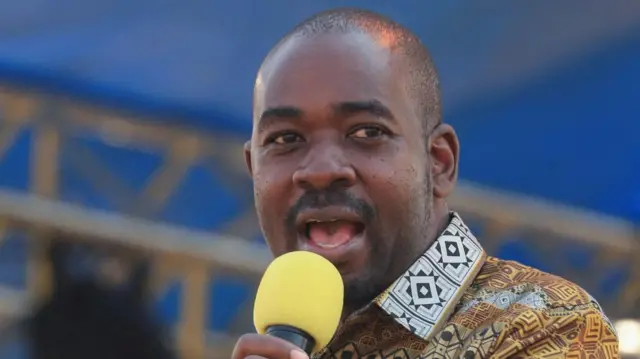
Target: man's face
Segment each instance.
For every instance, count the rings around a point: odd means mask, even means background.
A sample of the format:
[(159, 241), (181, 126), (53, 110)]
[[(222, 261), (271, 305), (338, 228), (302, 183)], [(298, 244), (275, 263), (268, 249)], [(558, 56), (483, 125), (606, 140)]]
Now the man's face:
[(275, 256), (298, 250), (312, 251), (330, 260), (340, 271), (345, 282), (345, 304), (353, 310), (366, 303), (392, 283), (425, 247), (425, 237), (431, 212), (432, 194), (429, 178), (429, 157), (424, 144), (422, 121), (415, 113), (415, 107), (405, 89), (401, 62), (388, 48), (363, 34), (349, 34), (290, 39), (272, 56), (259, 74), (254, 95), (254, 128), (247, 159), (254, 182), (255, 202), (262, 229), (271, 250)]

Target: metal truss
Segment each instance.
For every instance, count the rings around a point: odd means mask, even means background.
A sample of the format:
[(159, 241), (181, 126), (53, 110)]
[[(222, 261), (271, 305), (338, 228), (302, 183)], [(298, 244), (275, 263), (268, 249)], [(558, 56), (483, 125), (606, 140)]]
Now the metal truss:
[[(29, 175), (29, 192), (38, 198), (19, 200), (16, 193), (6, 193), (2, 197), (5, 216), (0, 216), (0, 234), (27, 232), (34, 241), (30, 241), (27, 288), (33, 301), (43, 297), (50, 291), (48, 264), (44, 255), (47, 242), (53, 233), (62, 232), (75, 235), (77, 239), (97, 239), (94, 243), (130, 249), (135, 252), (163, 253), (154, 257), (157, 293), (161, 293), (172, 281), (179, 280), (183, 286), (181, 317), (177, 333), (178, 345), (184, 358), (201, 358), (206, 345), (205, 320), (207, 310), (206, 287), (213, 276), (227, 273), (256, 274), (264, 270), (264, 264), (257, 272), (256, 267), (267, 254), (262, 246), (258, 255), (245, 239), (254, 239), (261, 234), (254, 214), (250, 179), (246, 173), (241, 139), (208, 133), (176, 125), (177, 121), (162, 122), (131, 117), (126, 114), (109, 112), (60, 97), (34, 92), (1, 89), (0, 94), (0, 162), (22, 131), (31, 131)], [(88, 208), (73, 210), (54, 202), (49, 206), (34, 200), (60, 200), (61, 165), (63, 148), (66, 162), (94, 189), (112, 202), (117, 213), (141, 220), (155, 220), (190, 169), (196, 166), (225, 175), (218, 177), (227, 191), (233, 194), (245, 206), (242, 214), (216, 231), (216, 235), (157, 225), (140, 224), (134, 221), (130, 226), (124, 219), (108, 218)], [(96, 154), (75, 139), (85, 137), (96, 139), (110, 146), (131, 148), (156, 154), (163, 162), (148, 178), (143, 188), (135, 190), (124, 180), (122, 174), (106, 165)], [(225, 266), (208, 255), (233, 263)], [(6, 308), (16, 309), (16, 301), (12, 299)], [(19, 211), (20, 203), (29, 207)], [(15, 294), (7, 297), (11, 299), (20, 298)], [(16, 217), (18, 212), (29, 216)]]
[[(170, 281), (179, 280), (183, 284), (181, 313), (177, 332), (177, 344), (183, 358), (227, 357), (235, 339), (227, 333), (206, 333), (205, 313), (217, 308), (209, 308), (204, 288), (213, 275), (241, 275), (255, 283), (271, 258), (266, 249), (247, 242), (260, 234), (253, 207), (251, 185), (245, 173), (241, 139), (218, 134), (205, 133), (179, 125), (179, 121), (151, 121), (58, 97), (34, 92), (0, 89), (0, 161), (21, 131), (32, 130), (29, 181), (29, 194), (0, 190), (0, 236), (18, 231), (29, 233), (29, 271), (27, 293), (0, 289), (0, 316), (17, 317), (31, 302), (47, 295), (50, 285), (48, 263), (43, 253), (53, 233), (65, 233), (73, 239), (107, 250), (115, 249), (120, 257), (142, 256), (153, 259), (156, 292), (160, 294)], [(470, 221), (490, 255), (509, 245), (521, 245), (553, 272), (578, 283), (596, 295), (612, 318), (640, 317), (640, 248), (633, 225), (623, 221), (514, 195), (481, 188), (474, 184), (461, 183), (450, 205)], [(158, 216), (191, 166), (205, 166), (225, 173), (225, 187), (242, 200), (245, 210), (215, 234), (159, 223)], [(121, 173), (107, 166), (92, 152), (73, 143), (73, 137), (88, 134), (104, 143), (152, 152), (162, 156), (162, 165), (150, 175), (142, 189), (136, 190), (122, 180)], [(67, 159), (90, 185), (114, 201), (116, 214), (60, 201), (60, 159), (62, 146), (72, 146)], [(621, 268), (627, 275), (621, 285), (604, 292), (598, 289), (607, 282), (608, 268)], [(578, 265), (570, 260), (574, 252), (589, 252), (588, 259)], [(248, 316), (241, 316), (240, 328), (250, 327)]]

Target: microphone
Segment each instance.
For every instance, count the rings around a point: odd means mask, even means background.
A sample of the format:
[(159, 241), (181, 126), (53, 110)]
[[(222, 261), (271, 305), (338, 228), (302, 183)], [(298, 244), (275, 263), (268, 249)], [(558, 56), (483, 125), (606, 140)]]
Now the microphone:
[(297, 346), (308, 354), (319, 351), (329, 343), (338, 327), (343, 308), (344, 286), (340, 273), (333, 264), (320, 255), (304, 251), (298, 251), (285, 254), (275, 259), (265, 271), (257, 292), (254, 307), (254, 324), (258, 334), (265, 334), (283, 339)]

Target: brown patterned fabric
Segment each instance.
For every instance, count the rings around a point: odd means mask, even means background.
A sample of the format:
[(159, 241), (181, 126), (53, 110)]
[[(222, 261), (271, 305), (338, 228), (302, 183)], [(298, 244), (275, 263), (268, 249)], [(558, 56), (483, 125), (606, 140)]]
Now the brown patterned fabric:
[(313, 359), (391, 358), (395, 359), (422, 358), (618, 358), (618, 340), (614, 329), (596, 301), (577, 285), (556, 276), (516, 263), (486, 256), (481, 246), (457, 214), (453, 213), (450, 225), (418, 261), (386, 291), (366, 307), (350, 316), (341, 326), (330, 344), (320, 352), (313, 355)]

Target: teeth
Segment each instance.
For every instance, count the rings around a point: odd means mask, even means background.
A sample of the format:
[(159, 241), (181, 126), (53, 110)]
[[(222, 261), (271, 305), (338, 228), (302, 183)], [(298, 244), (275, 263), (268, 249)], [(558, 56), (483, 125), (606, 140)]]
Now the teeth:
[(315, 244), (324, 249), (332, 249), (337, 247), (341, 245), (342, 244), (327, 244), (317, 243)]
[(321, 220), (319, 220), (315, 219), (311, 219), (306, 221), (307, 224), (319, 223), (323, 223), (334, 222), (340, 221), (340, 219)]

